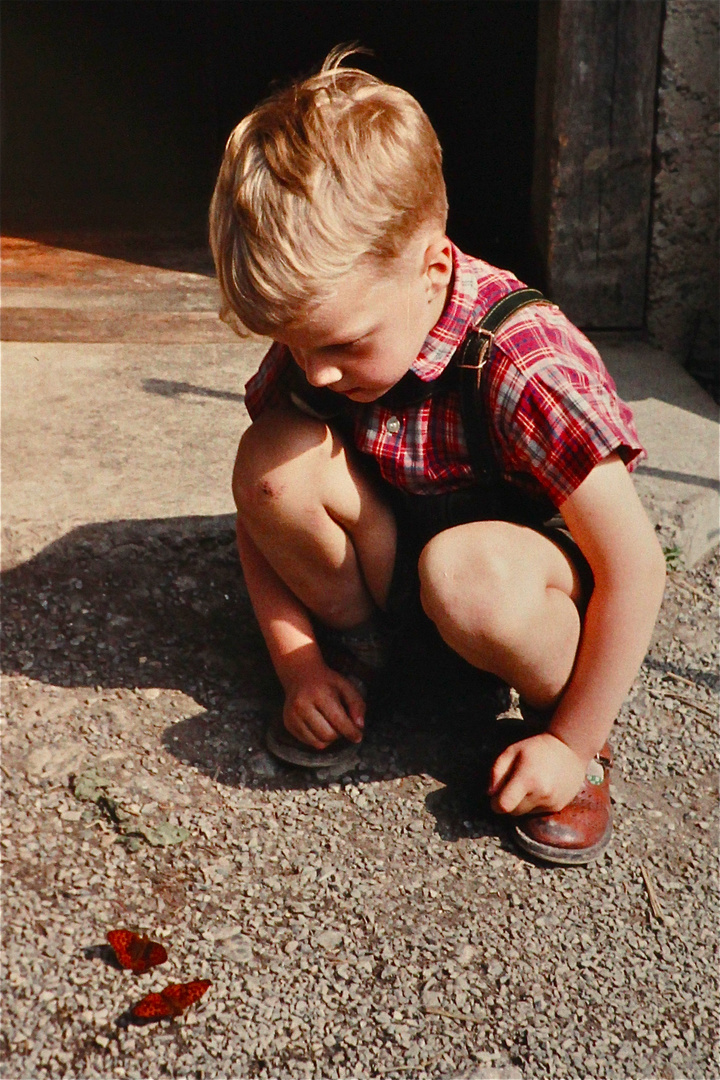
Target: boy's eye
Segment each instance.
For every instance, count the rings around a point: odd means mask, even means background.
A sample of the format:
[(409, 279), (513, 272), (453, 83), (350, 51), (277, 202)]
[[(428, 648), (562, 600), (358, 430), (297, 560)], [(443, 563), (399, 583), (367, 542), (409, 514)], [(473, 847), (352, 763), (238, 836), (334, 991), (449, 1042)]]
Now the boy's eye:
[(358, 344), (360, 339), (353, 340), (355, 341), (337, 343), (324, 347), (322, 351), (337, 353), (350, 352)]
[(355, 351), (359, 347), (366, 343), (370, 335), (366, 334), (349, 341), (335, 343), (324, 347), (322, 351), (337, 353), (346, 353)]

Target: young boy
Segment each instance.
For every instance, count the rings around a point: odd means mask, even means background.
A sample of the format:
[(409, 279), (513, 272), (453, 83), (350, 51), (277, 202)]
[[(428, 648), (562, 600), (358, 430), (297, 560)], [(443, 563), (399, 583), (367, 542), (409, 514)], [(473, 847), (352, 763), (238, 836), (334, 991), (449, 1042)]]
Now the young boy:
[[(284, 729), (271, 735), (270, 748), (289, 760), (319, 766), (362, 738), (365, 704), (356, 680), (340, 671), (325, 643), (333, 638), (372, 662), (378, 622), (408, 603), (413, 572), (424, 613), (453, 652), (512, 686), (545, 724), (500, 754), (492, 769), (489, 792), (494, 811), (515, 816), (517, 841), (528, 851), (553, 863), (586, 863), (606, 849), (611, 832), (607, 735), (645, 655), (664, 587), (664, 558), (627, 471), (644, 454), (630, 415), (591, 343), (557, 310), (507, 272), (462, 254), (445, 235), (447, 205), (437, 136), (413, 97), (359, 70), (341, 66), (347, 54), (336, 49), (318, 74), (274, 95), (238, 124), (228, 142), (211, 206), (211, 243), (224, 299), (247, 327), (275, 339), (245, 396), (253, 423), (240, 442), (233, 485), (238, 511), (238, 546), (249, 594), (285, 694)], [(524, 305), (512, 312), (495, 305), (513, 292)]]

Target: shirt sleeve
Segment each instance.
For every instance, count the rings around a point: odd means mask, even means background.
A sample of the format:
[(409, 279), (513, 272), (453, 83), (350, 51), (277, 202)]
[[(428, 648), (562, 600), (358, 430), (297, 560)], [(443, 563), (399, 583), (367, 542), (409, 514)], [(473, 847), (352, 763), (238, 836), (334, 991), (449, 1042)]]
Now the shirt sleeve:
[(493, 428), (508, 479), (539, 485), (558, 507), (582, 482), (597, 464), (615, 451), (631, 470), (646, 455), (635, 427), (631, 410), (619, 397), (614, 383), (597, 352), (584, 335), (565, 320), (562, 341), (554, 341), (542, 326), (531, 329), (537, 338), (534, 349), (519, 343), (517, 337), (498, 352), (490, 388), (488, 405), (496, 421)]
[(291, 361), (291, 355), (287, 347), (274, 341), (256, 372), (247, 383), (245, 387), (245, 403), (251, 419), (255, 420), (266, 408), (280, 403), (286, 397), (283, 378)]

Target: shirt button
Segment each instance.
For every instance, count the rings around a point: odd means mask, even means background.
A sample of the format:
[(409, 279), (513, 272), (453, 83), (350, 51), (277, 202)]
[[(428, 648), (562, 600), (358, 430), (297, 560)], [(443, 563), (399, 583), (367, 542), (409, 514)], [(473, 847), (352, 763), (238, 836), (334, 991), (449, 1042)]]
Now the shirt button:
[(386, 421), (386, 430), (391, 434), (396, 434), (400, 431), (401, 427), (401, 423), (398, 417), (392, 416)]

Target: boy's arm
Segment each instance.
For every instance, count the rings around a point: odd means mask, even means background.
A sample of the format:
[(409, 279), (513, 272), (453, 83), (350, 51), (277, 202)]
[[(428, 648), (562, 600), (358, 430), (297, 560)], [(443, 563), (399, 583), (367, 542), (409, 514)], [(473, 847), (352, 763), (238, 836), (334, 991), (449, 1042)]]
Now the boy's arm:
[(285, 691), (284, 721), (290, 733), (317, 749), (324, 749), (341, 734), (355, 743), (361, 740), (364, 721), (365, 703), (353, 684), (326, 665), (315, 637), (311, 621), (305, 608), (278, 576), (253, 542), (238, 517), (236, 525), (237, 543), (248, 593), (277, 675)]
[(559, 810), (571, 800), (582, 785), (588, 761), (601, 749), (644, 658), (661, 602), (665, 577), (664, 555), (624, 465), (615, 453), (596, 466), (560, 509), (569, 529), (592, 568), (596, 584), (586, 612), (574, 670), (545, 734), (514, 744), (497, 759), (489, 787), (495, 810), (520, 815), (535, 810)]

